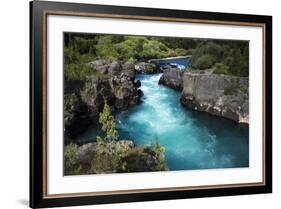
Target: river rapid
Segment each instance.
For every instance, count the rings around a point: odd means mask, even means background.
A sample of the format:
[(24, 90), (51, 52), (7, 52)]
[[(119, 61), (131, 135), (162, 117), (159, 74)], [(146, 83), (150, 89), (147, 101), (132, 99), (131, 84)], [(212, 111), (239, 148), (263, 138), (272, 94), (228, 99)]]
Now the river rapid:
[(133, 140), (135, 144), (149, 145), (158, 142), (165, 147), (165, 157), (169, 170), (182, 170), (197, 169), (220, 168), (249, 167), (249, 147), (248, 126), (238, 124), (232, 121), (214, 116), (205, 113), (189, 110), (180, 104), (180, 95), (181, 93), (165, 86), (158, 84), (161, 74), (147, 75), (143, 74), (136, 76), (142, 83), (141, 89), (144, 93), (141, 104), (116, 115), (117, 125), (121, 138)]
[[(181, 92), (177, 91), (165, 86), (158, 84), (161, 74), (155, 74), (151, 75), (145, 74), (140, 74), (135, 77), (141, 81), (141, 89), (144, 95), (140, 104), (125, 111), (119, 113), (115, 116), (120, 137), (118, 138), (133, 140), (136, 145), (150, 145), (159, 142), (165, 149), (165, 158), (169, 170), (184, 170), (199, 169), (226, 168), (249, 167), (249, 129), (247, 125), (242, 125), (230, 120), (214, 116), (207, 113), (190, 110), (184, 107), (180, 101)], [(93, 140), (98, 135), (103, 135), (99, 127), (90, 127), (79, 139), (85, 143)]]

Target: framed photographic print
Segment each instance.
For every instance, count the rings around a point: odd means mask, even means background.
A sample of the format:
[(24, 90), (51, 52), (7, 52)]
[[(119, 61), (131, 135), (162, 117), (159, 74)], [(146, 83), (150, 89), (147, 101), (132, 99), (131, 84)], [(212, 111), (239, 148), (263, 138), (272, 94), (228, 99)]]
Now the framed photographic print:
[(30, 3), (30, 186), (30, 207), (45, 207), (111, 203), (250, 194), (267, 193), (272, 192), (272, 91), (271, 87), (272, 75), (272, 17), (267, 16), (129, 7), (35, 1)]

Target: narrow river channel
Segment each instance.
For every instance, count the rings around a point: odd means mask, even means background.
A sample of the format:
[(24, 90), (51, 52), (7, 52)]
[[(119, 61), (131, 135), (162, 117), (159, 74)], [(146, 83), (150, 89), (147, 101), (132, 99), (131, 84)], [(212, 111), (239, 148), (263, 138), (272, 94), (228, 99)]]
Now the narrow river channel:
[(136, 76), (142, 83), (141, 89), (144, 93), (141, 104), (121, 113), (116, 116), (118, 130), (122, 139), (131, 139), (138, 145), (142, 144), (145, 145), (154, 143), (157, 141), (165, 147), (165, 156), (167, 164), (170, 170), (200, 169), (215, 168), (224, 168), (247, 167), (249, 163), (249, 151), (248, 126), (238, 124), (232, 121), (222, 118), (217, 117), (204, 113), (189, 110), (182, 106), (180, 102), (180, 92), (158, 84), (161, 74), (147, 75), (144, 74)]
[[(240, 125), (230, 120), (214, 116), (207, 113), (189, 110), (181, 105), (180, 98), (181, 93), (165, 86), (157, 84), (161, 74), (148, 75), (142, 74), (135, 77), (141, 81), (141, 89), (144, 93), (141, 104), (130, 108), (126, 111), (120, 112), (115, 116), (120, 137), (120, 139), (128, 139), (133, 140), (136, 145), (149, 145), (158, 142), (165, 147), (165, 157), (169, 170), (209, 169), (212, 168), (226, 168), (249, 167), (249, 129), (247, 125)], [(96, 138), (97, 135), (101, 135), (100, 127), (90, 127), (80, 138), (81, 141), (88, 142)]]

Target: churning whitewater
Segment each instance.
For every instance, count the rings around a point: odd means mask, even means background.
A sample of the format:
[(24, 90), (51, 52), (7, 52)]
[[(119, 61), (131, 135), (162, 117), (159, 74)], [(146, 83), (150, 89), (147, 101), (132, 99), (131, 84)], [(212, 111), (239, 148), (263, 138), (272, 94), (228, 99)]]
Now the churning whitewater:
[(141, 88), (144, 94), (141, 104), (116, 115), (118, 129), (122, 138), (130, 139), (139, 145), (146, 145), (158, 142), (165, 147), (165, 157), (169, 170), (203, 169), (212, 168), (223, 168), (246, 167), (249, 165), (249, 152), (248, 127), (236, 123), (226, 119), (217, 117), (204, 113), (189, 110), (182, 106), (180, 102), (180, 92), (158, 84), (161, 74), (147, 75), (138, 75), (136, 79), (140, 80), (142, 85)]

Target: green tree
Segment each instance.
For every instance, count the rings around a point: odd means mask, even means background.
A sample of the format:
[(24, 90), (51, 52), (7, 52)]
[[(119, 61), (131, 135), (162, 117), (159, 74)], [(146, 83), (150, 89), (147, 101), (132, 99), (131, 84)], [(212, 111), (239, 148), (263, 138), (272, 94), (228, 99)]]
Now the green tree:
[(105, 131), (107, 136), (111, 137), (112, 139), (117, 140), (119, 136), (119, 134), (116, 128), (116, 123), (114, 117), (111, 113), (111, 112), (110, 108), (108, 104), (105, 104), (103, 110), (99, 115), (99, 122), (102, 126), (102, 130)]
[(196, 63), (195, 61), (195, 66), (199, 69), (207, 69), (211, 67), (212, 67), (213, 63), (213, 59), (212, 55), (208, 54), (205, 54), (197, 58)]
[(166, 162), (165, 161), (165, 157), (164, 152), (165, 154), (165, 148), (157, 141), (155, 145), (154, 144), (153, 148), (156, 154), (157, 159), (157, 163), (155, 169), (155, 170), (159, 171), (163, 170), (167, 170)]
[(217, 74), (229, 74), (229, 67), (226, 65), (222, 63), (217, 63), (216, 62), (215, 67), (214, 73)]

